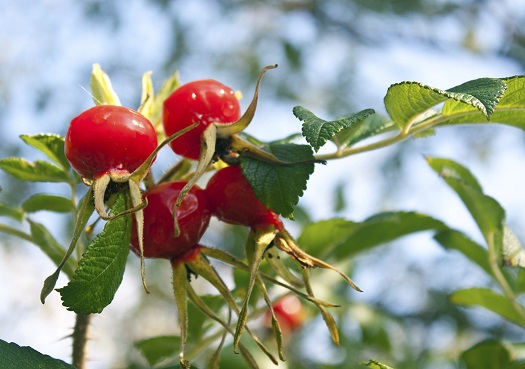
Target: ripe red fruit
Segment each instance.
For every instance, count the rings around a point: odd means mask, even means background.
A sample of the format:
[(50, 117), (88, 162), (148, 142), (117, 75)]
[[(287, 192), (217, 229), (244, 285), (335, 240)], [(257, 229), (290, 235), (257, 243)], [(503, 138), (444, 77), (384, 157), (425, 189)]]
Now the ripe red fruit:
[(65, 138), (65, 154), (72, 167), (84, 178), (93, 179), (108, 173), (119, 175), (129, 174), (139, 167), (157, 147), (157, 138), (154, 128), (147, 118), (135, 111), (126, 107), (109, 105), (99, 105), (85, 111), (72, 120)]
[[(197, 186), (193, 187), (183, 199), (181, 204), (176, 213), (177, 220), (180, 231), (180, 235), (174, 238), (174, 227), (173, 212), (174, 204), (181, 190), (187, 182), (183, 181), (174, 181), (160, 184), (144, 192), (143, 197), (148, 203), (144, 210), (144, 257), (174, 259), (182, 257), (196, 247), (209, 224), (211, 215), (205, 191)], [(140, 256), (139, 244), (135, 225), (133, 227), (130, 247), (136, 254)]]
[(163, 123), (166, 135), (169, 136), (195, 123), (200, 123), (195, 128), (172, 141), (170, 145), (175, 153), (191, 159), (198, 160), (201, 149), (201, 137), (206, 127), (213, 123), (234, 123), (241, 117), (241, 110), (239, 102), (232, 89), (215, 80), (208, 79), (195, 81), (183, 85), (178, 88), (165, 100), (163, 108)]
[(279, 229), (283, 227), (278, 215), (274, 212), (266, 207), (256, 196), (251, 186), (242, 173), (240, 166), (229, 166), (218, 171), (211, 177), (206, 186), (206, 191), (209, 201), (212, 214), (222, 221), (227, 223), (243, 225), (253, 227), (259, 225), (263, 226), (268, 225), (273, 225)]
[[(273, 304), (273, 310), (281, 328), (285, 331), (293, 331), (302, 327), (305, 317), (304, 311), (300, 301), (295, 295), (286, 295)], [(271, 316), (267, 312), (265, 321), (268, 326), (271, 326)]]

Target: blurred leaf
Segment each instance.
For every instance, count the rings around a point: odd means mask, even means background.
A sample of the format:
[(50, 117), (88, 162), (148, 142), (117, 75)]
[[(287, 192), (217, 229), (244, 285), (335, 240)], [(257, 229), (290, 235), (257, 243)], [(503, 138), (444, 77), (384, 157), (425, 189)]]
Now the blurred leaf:
[[(298, 202), (306, 187), (307, 180), (314, 170), (314, 166), (313, 162), (289, 165), (277, 165), (254, 159), (241, 155), (241, 165), (243, 174), (251, 185), (258, 199), (265, 204), (268, 208), (285, 217), (289, 218), (293, 216), (294, 207)], [(308, 161), (313, 159), (311, 148), (305, 145), (287, 144), (269, 144), (266, 150), (281, 160), (288, 162)]]
[(356, 143), (381, 133), (389, 131), (397, 127), (395, 123), (390, 119), (382, 115), (377, 114), (373, 114), (368, 116), (362, 121), (354, 125), (335, 134), (333, 141), (340, 147), (347, 146), (351, 146)]
[(94, 64), (92, 70), (91, 80), (90, 85), (94, 101), (96, 105), (122, 105), (117, 95), (113, 89), (111, 82), (107, 74), (103, 72), (99, 64)]
[(403, 82), (392, 85), (388, 90), (384, 100), (386, 108), (392, 119), (401, 129), (417, 120), (419, 115), (438, 104), (447, 100), (452, 99), (461, 103), (461, 104), (473, 107), (481, 112), (480, 116), (484, 117), (485, 121), (489, 120), (499, 100), (507, 87), (503, 80), (492, 78), (482, 78), (473, 80), (447, 90), (442, 90), (435, 88), (416, 82)]
[(505, 216), (504, 210), (496, 200), (484, 194), (476, 179), (466, 168), (451, 160), (438, 158), (426, 158), (429, 164), (459, 196), (473, 217), (490, 247), (494, 247), (499, 262), (501, 259), (501, 255), (503, 240), (503, 228)]
[(430, 230), (441, 231), (449, 228), (443, 222), (423, 214), (412, 212), (385, 212), (371, 217), (360, 223), (337, 219), (318, 222), (306, 227), (298, 239), (298, 244), (309, 253), (320, 254), (338, 259), (344, 259), (363, 251), (386, 243), (403, 236), (418, 232)]
[(304, 122), (302, 126), (302, 133), (309, 144), (313, 147), (316, 152), (329, 140), (337, 133), (343, 130), (351, 127), (355, 133), (355, 128), (352, 127), (359, 122), (362, 122), (366, 117), (376, 113), (371, 109), (366, 109), (350, 116), (333, 121), (327, 121), (317, 117), (310, 111), (300, 106), (295, 106), (293, 110), (294, 115), (300, 120)]
[[(481, 288), (472, 288), (468, 289), (460, 290), (453, 293), (450, 298), (453, 303), (461, 305), (472, 306), (481, 306), (493, 312), (510, 321), (522, 326), (525, 326), (525, 319), (521, 314), (517, 312), (513, 303), (506, 297), (495, 292), (489, 289)], [(525, 310), (520, 306), (520, 310), (525, 314)]]
[(64, 153), (64, 138), (59, 135), (55, 134), (38, 134), (36, 135), (21, 135), (20, 138), (27, 144), (37, 149), (46, 155), (50, 159), (61, 166), (64, 170), (69, 170), (70, 165)]
[(180, 337), (176, 336), (159, 336), (140, 341), (135, 343), (135, 347), (141, 352), (151, 366), (154, 366), (164, 360), (178, 354), (180, 345)]
[(11, 157), (13, 158), (0, 159), (0, 168), (15, 178), (22, 181), (41, 182), (71, 182), (68, 173), (50, 162), (37, 160), (38, 161), (30, 162), (24, 159)]
[(68, 364), (61, 360), (55, 359), (47, 355), (45, 355), (37, 351), (30, 347), (24, 346), (20, 346), (14, 343), (9, 343), (0, 339), (0, 361), (2, 369), (75, 369), (73, 366)]
[(66, 213), (70, 212), (74, 210), (74, 205), (70, 199), (60, 196), (51, 195), (43, 194), (36, 194), (27, 199), (22, 205), (22, 209), (26, 212), (30, 213), (44, 210), (62, 213)]
[(501, 342), (493, 340), (488, 340), (477, 344), (461, 354), (461, 361), (466, 365), (466, 369), (506, 369), (510, 368), (511, 360), (511, 356), (508, 350)]
[[(502, 79), (507, 84), (507, 89), (501, 98), (495, 110), (490, 119), (492, 123), (500, 123), (514, 126), (521, 129), (525, 129), (525, 122), (522, 111), (525, 106), (525, 76), (516, 76)], [(448, 115), (452, 116), (443, 123), (445, 124), (468, 123), (477, 123), (481, 122), (479, 113), (474, 107), (451, 100), (444, 104), (442, 111), (443, 115)]]
[[(190, 303), (193, 308), (188, 308), (188, 319), (189, 323), (188, 328), (188, 337), (189, 341), (193, 341), (198, 344), (198, 342), (213, 324), (214, 322), (205, 315), (190, 301)], [(215, 312), (219, 311), (226, 303), (223, 297), (219, 295), (200, 295), (200, 297), (204, 302), (211, 310)]]
[(360, 364), (373, 369), (393, 369), (393, 368), (379, 362), (375, 360), (369, 360), (369, 362), (367, 363), (362, 362)]
[[(68, 285), (58, 290), (61, 295), (64, 306), (78, 314), (100, 313), (106, 306), (110, 304), (122, 280), (128, 254), (131, 229), (131, 215), (123, 215), (106, 223), (103, 231), (93, 241), (88, 247), (86, 252), (80, 262), (77, 270)], [(113, 215), (120, 213), (126, 209), (126, 193), (121, 193), (118, 197), (112, 210)]]
[[(56, 264), (54, 265), (59, 265), (63, 258), (65, 252), (64, 248), (60, 245), (46, 228), (41, 224), (28, 219), (30, 226), (31, 235), (33, 240), (32, 242), (40, 247), (40, 249)], [(74, 262), (71, 260), (64, 265), (62, 270), (65, 272), (68, 277), (72, 277), (74, 273)]]
[(22, 208), (18, 207), (17, 207), (0, 202), (0, 216), (6, 216), (11, 218), (20, 222), (24, 219), (24, 212)]
[(493, 276), (493, 273), (489, 263), (489, 258), (488, 251), (462, 233), (458, 231), (450, 229), (437, 233), (434, 237), (435, 240), (441, 244), (444, 248), (456, 250), (462, 253), (473, 262), (479, 266), (488, 274)]

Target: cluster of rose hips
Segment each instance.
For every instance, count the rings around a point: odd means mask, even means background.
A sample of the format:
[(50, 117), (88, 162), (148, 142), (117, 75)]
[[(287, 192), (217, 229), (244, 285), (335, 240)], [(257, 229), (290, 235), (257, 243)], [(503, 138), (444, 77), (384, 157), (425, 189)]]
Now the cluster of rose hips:
[[(266, 293), (262, 276), (259, 272), (259, 265), (272, 247), (283, 250), (304, 267), (319, 267), (337, 270), (354, 288), (359, 289), (348, 277), (331, 266), (303, 252), (286, 230), (279, 216), (260, 201), (244, 176), (239, 161), (239, 155), (249, 152), (251, 156), (280, 163), (280, 161), (237, 136), (251, 121), (256, 107), (259, 79), (254, 97), (245, 114), (241, 116), (241, 108), (235, 92), (230, 88), (214, 80), (195, 81), (178, 87), (163, 103), (163, 128), (167, 139), (159, 146), (155, 129), (146, 117), (131, 109), (114, 105), (99, 105), (87, 110), (72, 120), (65, 139), (65, 153), (72, 166), (93, 190), (95, 209), (102, 218), (110, 220), (105, 209), (112, 194), (126, 190), (130, 193), (131, 207), (126, 213), (133, 213), (134, 220), (130, 247), (141, 259), (144, 278), (144, 258), (161, 258), (170, 260), (173, 271), (174, 290), (181, 322), (182, 353), (186, 336), (186, 298), (190, 299), (203, 310), (207, 309), (189, 285), (190, 274), (200, 275), (216, 287), (225, 298), (229, 307), (239, 316), (235, 335), (226, 324), (210, 311), (206, 312), (234, 336), (234, 348), (245, 355), (249, 355), (240, 342), (240, 336), (245, 328), (267, 355), (274, 358), (246, 326), (248, 301), (255, 284), (262, 290), (272, 315), (272, 325), (279, 325)], [(222, 222), (250, 227), (251, 231), (246, 246), (246, 263), (222, 251), (201, 245), (200, 241), (208, 226), (213, 215)], [(168, 143), (176, 154), (198, 162), (193, 175), (185, 180), (177, 179), (176, 171), (169, 172), (157, 183), (146, 182), (147, 188), (143, 193), (139, 186), (148, 175), (158, 150)], [(250, 281), (246, 299), (240, 309), (219, 275), (208, 261), (208, 257), (217, 258), (250, 272)], [(329, 304), (316, 300), (307, 285), (307, 293), (302, 293), (292, 286), (305, 285), (282, 265), (275, 268), (290, 284), (286, 284), (267, 276), (273, 282), (281, 284), (318, 305), (322, 312)], [(194, 183), (217, 162), (221, 162), (220, 167), (208, 181), (204, 190)]]

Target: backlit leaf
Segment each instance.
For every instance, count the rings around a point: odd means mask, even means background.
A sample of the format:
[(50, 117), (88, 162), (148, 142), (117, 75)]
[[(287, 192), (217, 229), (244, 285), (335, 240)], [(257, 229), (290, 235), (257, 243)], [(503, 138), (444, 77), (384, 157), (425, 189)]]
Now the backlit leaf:
[(37, 134), (35, 135), (21, 135), (20, 138), (27, 144), (37, 149), (46, 155), (50, 159), (61, 166), (63, 169), (67, 170), (71, 167), (64, 153), (64, 138), (59, 135), (55, 134)]
[(461, 360), (466, 365), (466, 369), (477, 369), (481, 368), (492, 369), (506, 369), (511, 368), (511, 354), (505, 345), (499, 341), (491, 340), (486, 340), (475, 345), (464, 352), (461, 356)]
[[(289, 165), (277, 165), (243, 156), (241, 154), (241, 162), (242, 172), (254, 190), (257, 197), (262, 202), (269, 208), (279, 214), (285, 217), (292, 217), (294, 208), (306, 189), (306, 184), (309, 177), (314, 171), (314, 166), (313, 162)], [(281, 160), (288, 162), (308, 161), (313, 159), (312, 151), (310, 147), (305, 145), (285, 144), (269, 144), (267, 151), (271, 153)]]
[(113, 89), (111, 82), (108, 76), (101, 68), (99, 64), (94, 64), (92, 70), (91, 80), (90, 85), (94, 101), (96, 105), (121, 105), (120, 101), (117, 95)]
[(50, 162), (37, 160), (38, 161), (30, 162), (24, 159), (11, 157), (0, 160), (0, 168), (15, 178), (22, 181), (41, 182), (69, 182), (70, 178), (67, 172)]

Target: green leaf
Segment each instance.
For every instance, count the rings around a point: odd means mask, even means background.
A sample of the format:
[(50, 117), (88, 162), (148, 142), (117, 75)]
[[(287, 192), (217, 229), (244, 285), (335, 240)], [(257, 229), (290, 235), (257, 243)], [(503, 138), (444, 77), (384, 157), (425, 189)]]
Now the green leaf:
[[(241, 165), (243, 174), (251, 185), (258, 199), (270, 209), (277, 213), (289, 218), (293, 216), (294, 207), (298, 202), (306, 187), (307, 180), (314, 170), (314, 166), (313, 162), (289, 165), (278, 165), (254, 159), (241, 155)], [(311, 148), (305, 145), (285, 144), (269, 144), (266, 150), (281, 160), (288, 162), (308, 161), (313, 159)]]
[(0, 202), (0, 216), (6, 216), (20, 222), (24, 219), (24, 212), (22, 208), (13, 206), (2, 202)]
[(459, 196), (473, 217), (489, 245), (495, 247), (496, 254), (501, 259), (501, 255), (503, 240), (503, 227), (505, 218), (505, 214), (504, 210), (497, 201), (483, 193), (479, 184), (473, 175), (466, 168), (451, 160), (438, 158), (426, 158), (429, 164)]
[(298, 244), (306, 251), (312, 254), (322, 255), (340, 260), (350, 257), (360, 252), (386, 243), (401, 237), (418, 232), (432, 230), (444, 230), (449, 228), (443, 222), (423, 214), (412, 212), (385, 212), (371, 217), (360, 223), (339, 219), (328, 220), (314, 223), (304, 228), (303, 232), (298, 239)]
[(362, 362), (360, 364), (373, 369), (393, 369), (392, 367), (388, 366), (377, 361), (370, 359), (368, 363)]
[(493, 276), (492, 268), (490, 267), (488, 251), (462, 233), (451, 229), (440, 232), (434, 236), (434, 239), (444, 247), (449, 250), (456, 250), (460, 252), (484, 270), (488, 275)]
[(121, 105), (120, 101), (117, 95), (113, 89), (111, 82), (107, 74), (103, 72), (99, 64), (94, 64), (92, 70), (91, 80), (90, 85), (94, 101), (96, 105)]
[(461, 360), (466, 365), (466, 369), (477, 369), (481, 368), (486, 369), (506, 369), (510, 368), (511, 362), (511, 355), (507, 348), (503, 343), (493, 340), (487, 340), (477, 344), (464, 352), (461, 356)]
[[(516, 127), (521, 129), (525, 129), (525, 119), (523, 119), (523, 111), (525, 108), (525, 76), (516, 76), (502, 79), (503, 82), (506, 83), (507, 89), (501, 98), (494, 112), (490, 118), (491, 122), (505, 124)], [(479, 113), (476, 109), (470, 106), (453, 101), (448, 101), (444, 104), (442, 114), (451, 117), (441, 124), (483, 123), (487, 121)]]
[[(28, 219), (30, 225), (30, 229), (33, 243), (40, 247), (41, 250), (57, 265), (59, 265), (63, 258), (65, 250), (55, 239), (47, 229), (41, 224)], [(63, 270), (70, 278), (74, 275), (74, 261), (70, 260), (64, 265)]]
[(51, 195), (43, 194), (37, 194), (28, 198), (22, 205), (22, 209), (26, 212), (30, 213), (44, 210), (48, 211), (52, 211), (62, 213), (66, 213), (70, 212), (74, 210), (74, 205), (70, 199), (60, 196)]
[(38, 134), (36, 135), (21, 135), (20, 138), (27, 144), (37, 149), (46, 155), (50, 159), (61, 166), (64, 170), (69, 170), (70, 165), (64, 153), (64, 138), (59, 135), (55, 134)]
[(71, 182), (68, 173), (50, 162), (38, 160), (34, 162), (29, 162), (24, 159), (11, 157), (13, 158), (7, 158), (0, 160), (0, 168), (15, 178), (22, 181), (41, 182)]
[(393, 121), (402, 129), (406, 126), (416, 122), (420, 115), (440, 103), (451, 99), (479, 110), (486, 120), (489, 120), (495, 108), (504, 92), (507, 87), (504, 81), (500, 79), (490, 78), (480, 78), (482, 79), (473, 80), (447, 90), (443, 90), (435, 88), (416, 82), (403, 82), (390, 86), (384, 100), (385, 106)]
[[(64, 306), (78, 314), (100, 313), (106, 306), (110, 304), (122, 280), (128, 254), (131, 229), (131, 215), (123, 215), (106, 223), (104, 229), (88, 247), (72, 280), (64, 287), (58, 290), (61, 295)], [(126, 208), (126, 193), (122, 192), (118, 197), (112, 210), (113, 214), (122, 213)]]
[(300, 120), (304, 122), (302, 126), (302, 133), (309, 144), (313, 147), (316, 153), (328, 140), (331, 140), (334, 135), (344, 129), (347, 129), (353, 126), (357, 123), (363, 121), (366, 117), (375, 113), (373, 109), (367, 109), (346, 117), (333, 121), (327, 121), (317, 117), (310, 111), (300, 106), (295, 106), (293, 110), (294, 115)]
[(61, 360), (55, 359), (47, 355), (45, 355), (37, 351), (30, 347), (24, 346), (20, 346), (14, 343), (9, 343), (0, 339), (0, 361), (2, 369), (76, 369), (71, 365), (70, 365)]
[(176, 336), (159, 336), (140, 341), (135, 343), (135, 347), (141, 352), (148, 362), (150, 366), (154, 366), (162, 361), (171, 357), (176, 354), (178, 355), (180, 344), (180, 337)]
[[(454, 292), (450, 297), (451, 301), (456, 304), (468, 306), (480, 306), (492, 311), (493, 312), (510, 321), (522, 326), (525, 326), (525, 318), (518, 312), (516, 310), (513, 302), (508, 299), (504, 296), (497, 293), (489, 289), (481, 288), (471, 288)], [(520, 306), (520, 310), (525, 314), (525, 310)]]
[(351, 146), (358, 142), (374, 136), (391, 130), (397, 127), (395, 123), (390, 119), (382, 115), (377, 114), (373, 114), (368, 116), (358, 123), (346, 129), (344, 129), (335, 134), (333, 140), (338, 147)]

